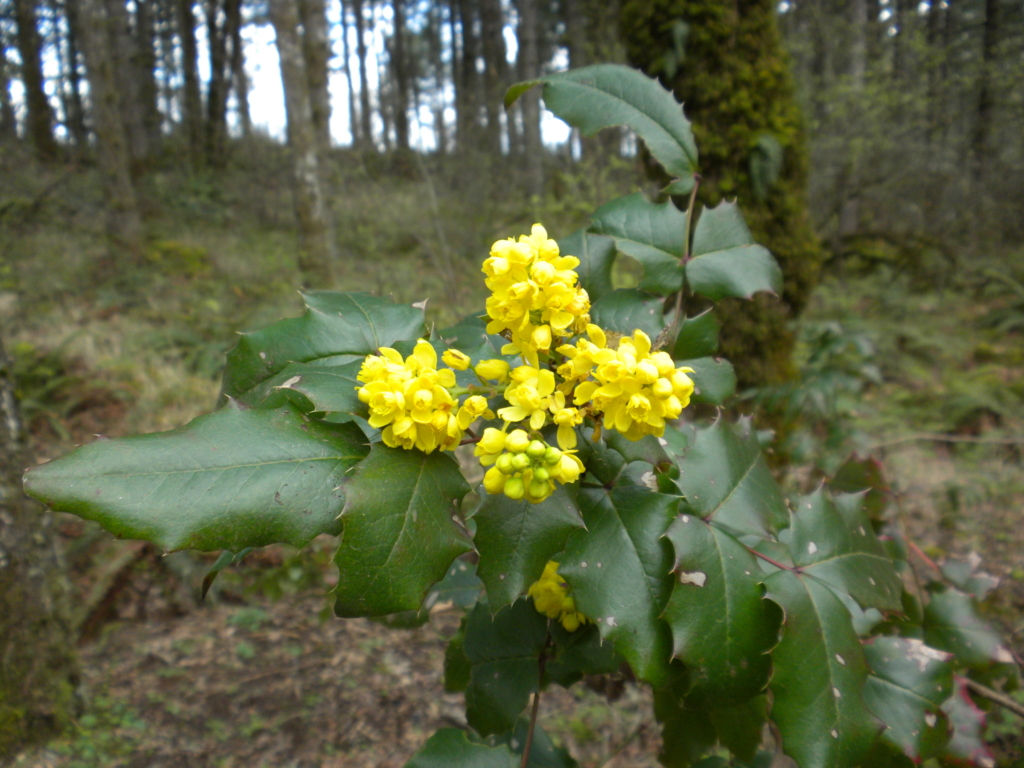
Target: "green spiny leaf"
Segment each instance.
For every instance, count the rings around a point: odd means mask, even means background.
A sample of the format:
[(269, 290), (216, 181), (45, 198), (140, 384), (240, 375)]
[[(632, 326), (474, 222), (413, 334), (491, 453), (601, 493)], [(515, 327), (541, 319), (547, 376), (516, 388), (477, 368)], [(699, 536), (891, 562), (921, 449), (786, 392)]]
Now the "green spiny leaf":
[(348, 485), (346, 505), (343, 512), (344, 536), (334, 560), (339, 569), (339, 582), (335, 592), (335, 613), (342, 617), (377, 616), (419, 608), (432, 585), (442, 579), (455, 558), (472, 548), (472, 542), (456, 520), (460, 501), (469, 490), (455, 461), (442, 452), (427, 454), (417, 450), (405, 450), (374, 444), (368, 457), (357, 468)]
[(691, 402), (706, 403), (714, 405), (721, 405), (735, 393), (737, 379), (733, 365), (727, 360), (720, 358), (705, 357), (701, 358), (675, 361), (677, 366), (693, 368), (693, 372), (688, 374), (694, 383), (695, 387)]
[(592, 321), (603, 329), (623, 334), (631, 334), (637, 329), (642, 330), (653, 340), (660, 334), (664, 327), (662, 304), (663, 299), (635, 289), (617, 289), (607, 294), (591, 306)]
[(713, 706), (730, 706), (749, 699), (764, 690), (771, 672), (771, 661), (767, 653), (777, 644), (782, 615), (777, 605), (764, 599), (763, 577), (752, 555), (733, 537), (695, 517), (681, 515), (665, 534), (675, 548), (676, 558), (673, 570), (677, 575), (664, 616), (671, 628), (674, 642), (673, 652), (690, 670), (694, 687), (689, 696)]
[(423, 748), (410, 759), (404, 768), (519, 768), (519, 761), (505, 744), (494, 747), (469, 741), (468, 735), (465, 731), (455, 728), (445, 728), (437, 731), (426, 743)]
[(782, 273), (768, 249), (755, 243), (736, 204), (724, 202), (717, 207), (704, 210), (696, 224), (693, 243), (693, 258), (686, 264), (686, 274), (689, 285), (695, 291), (714, 301), (729, 297), (751, 298), (758, 291), (780, 292), (782, 288)]
[(681, 324), (672, 352), (674, 358), (680, 360), (694, 359), (713, 356), (717, 353), (719, 345), (719, 333), (722, 325), (715, 317), (711, 308), (701, 314), (693, 317), (686, 318)]
[(996, 763), (983, 738), (986, 717), (985, 712), (978, 708), (969, 695), (964, 678), (954, 678), (955, 690), (954, 695), (947, 700), (943, 707), (952, 728), (952, 733), (945, 757), (954, 758), (953, 765), (962, 760), (981, 768), (992, 768)]
[(148, 540), (168, 550), (191, 549), (235, 551), (280, 542), (300, 547), (322, 532), (338, 535), (348, 471), (366, 455), (365, 437), (355, 424), (331, 425), (305, 418), (292, 404), (271, 410), (251, 410), (231, 401), (223, 408), (169, 432), (94, 442), (26, 473), (25, 492), (56, 510), (69, 512), (96, 522), (119, 537)]
[(715, 745), (717, 737), (709, 711), (702, 707), (686, 707), (685, 693), (688, 686), (684, 678), (679, 683), (654, 691), (654, 710), (657, 721), (662, 724), (662, 746), (658, 761), (666, 768), (687, 768), (700, 759)]
[(967, 595), (954, 588), (948, 588), (943, 591), (931, 593), (924, 615), (925, 640), (930, 646), (953, 653), (961, 664), (978, 669), (984, 669), (994, 664), (1014, 664), (1013, 657), (1002, 643), (1000, 637), (978, 613), (973, 600)]
[(766, 696), (761, 695), (729, 708), (713, 709), (709, 713), (720, 743), (727, 748), (740, 760), (747, 763), (755, 760), (758, 748), (762, 744), (763, 729), (768, 717), (768, 704)]
[(558, 241), (560, 254), (574, 256), (581, 261), (576, 270), (581, 284), (588, 294), (592, 303), (612, 291), (612, 270), (616, 255), (614, 239), (590, 233), (582, 229)]
[(344, 413), (353, 415), (366, 416), (368, 408), (359, 400), (357, 391), (361, 384), (356, 377), (362, 365), (362, 360), (337, 365), (326, 365), (295, 363), (288, 365), (280, 372), (262, 382), (241, 397), (242, 402), (260, 408), (275, 407), (281, 403), (280, 398), (287, 392), (297, 392), (309, 405), (308, 410), (324, 413)]
[(660, 619), (671, 590), (671, 551), (663, 536), (676, 514), (679, 499), (636, 486), (625, 486), (611, 489), (581, 488), (579, 499), (587, 530), (574, 532), (566, 544), (559, 572), (571, 587), (577, 608), (597, 624), (602, 637), (613, 642), (616, 650), (628, 661), (637, 677), (658, 686), (668, 683), (671, 640), (668, 628)]

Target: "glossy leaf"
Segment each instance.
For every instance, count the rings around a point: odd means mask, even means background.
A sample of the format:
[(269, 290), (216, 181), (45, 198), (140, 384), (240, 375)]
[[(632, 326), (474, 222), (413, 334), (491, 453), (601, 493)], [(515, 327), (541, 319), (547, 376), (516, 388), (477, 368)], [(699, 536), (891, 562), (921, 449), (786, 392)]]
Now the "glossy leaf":
[(777, 571), (766, 579), (768, 597), (781, 605), (785, 612), (784, 635), (773, 653), (774, 673), (769, 687), (773, 696), (772, 718), (781, 732), (783, 750), (803, 768), (850, 768), (859, 765), (871, 747), (881, 726), (873, 718), (864, 703), (863, 692), (868, 673), (862, 650), (846, 609), (829, 589), (812, 578), (800, 577), (790, 571)]
[(576, 268), (580, 283), (587, 292), (592, 303), (613, 290), (612, 279), (612, 270), (616, 256), (615, 241), (611, 238), (589, 233), (584, 228), (558, 241), (560, 253), (577, 257), (581, 262)]
[(446, 647), (443, 667), (444, 675), (444, 690), (450, 693), (463, 692), (467, 689), (470, 679), (472, 664), (466, 656), (464, 650), (467, 616), (463, 616), (458, 630), (448, 642)]
[(294, 363), (287, 366), (280, 372), (262, 382), (240, 398), (244, 403), (261, 408), (278, 406), (286, 393), (297, 393), (302, 396), (301, 404), (308, 403), (309, 407), (303, 409), (324, 413), (344, 413), (354, 415), (367, 416), (367, 407), (358, 399), (358, 390), (362, 385), (356, 377), (362, 365), (362, 359), (338, 365), (318, 365), (303, 363)]
[(686, 276), (691, 289), (714, 301), (729, 297), (749, 298), (759, 291), (778, 293), (782, 290), (782, 273), (770, 252), (762, 246), (755, 243), (736, 203), (722, 202), (718, 207), (704, 209), (695, 226), (691, 260), (686, 264)]
[(519, 768), (519, 761), (506, 745), (491, 746), (471, 741), (465, 731), (455, 728), (445, 728), (437, 731), (405, 766), (405, 768)]
[(661, 204), (652, 202), (640, 191), (617, 199), (599, 208), (592, 216), (592, 231), (612, 238), (618, 251), (640, 262), (644, 269), (644, 274), (638, 289), (664, 296), (679, 290), (683, 283), (683, 268), (681, 263), (685, 250), (686, 215), (669, 200)]
[(479, 603), (468, 615), (463, 651), (471, 666), (470, 680), (466, 692), (466, 713), (469, 724), (482, 735), (502, 733), (513, 728), (519, 715), (526, 706), (530, 695), (539, 689), (539, 654), (544, 650), (548, 620), (536, 611), (532, 599), (524, 599), (503, 608), (492, 617), (487, 604)]
[(863, 503), (864, 509), (872, 519), (879, 519), (887, 506), (891, 490), (884, 476), (881, 463), (871, 456), (862, 458), (855, 454), (848, 458), (829, 481), (830, 488), (835, 492), (852, 493), (867, 491)]
[(763, 737), (763, 729), (768, 717), (768, 704), (766, 696), (762, 695), (732, 707), (710, 710), (709, 715), (721, 745), (727, 748), (740, 760), (748, 763), (755, 760)]
[(610, 674), (619, 670), (623, 659), (614, 651), (612, 644), (603, 642), (596, 625), (589, 623), (582, 626), (573, 632), (568, 632), (557, 622), (551, 621), (549, 627), (555, 645), (546, 666), (546, 676), (552, 681), (567, 689), (586, 675)]
[(606, 445), (617, 452), (628, 462), (644, 461), (652, 465), (657, 465), (671, 461), (671, 459), (657, 438), (650, 434), (636, 441), (629, 440), (616, 431), (610, 430), (603, 435)]
[(946, 752), (946, 756), (956, 758), (982, 768), (993, 768), (996, 763), (983, 738), (985, 728), (986, 714), (972, 701), (963, 678), (955, 678), (955, 693), (942, 705), (953, 731)]
[(352, 355), (361, 357), (375, 352), (380, 346), (391, 346), (395, 341), (416, 339), (423, 331), (424, 313), (422, 308), (398, 304), (364, 293), (343, 293), (327, 291), (311, 291), (302, 295), (308, 309), (302, 317), (282, 320), (263, 329), (242, 334), (238, 344), (228, 353), (222, 392), (229, 397), (238, 397), (294, 362), (308, 363), (336, 357)]
[(654, 341), (664, 328), (664, 323), (662, 305), (664, 301), (660, 298), (636, 289), (618, 289), (607, 294), (591, 306), (591, 321), (607, 331), (613, 331), (624, 335), (631, 334), (638, 328), (643, 331)]
[(691, 402), (715, 405), (721, 405), (735, 393), (737, 380), (734, 368), (731, 362), (722, 358), (705, 357), (701, 358), (675, 361), (677, 366), (693, 368), (693, 372), (688, 374), (694, 383), (695, 387)]
[(1013, 657), (990, 625), (978, 614), (973, 599), (953, 587), (942, 591), (932, 593), (924, 613), (925, 641), (929, 646), (954, 653), (959, 661), (969, 667), (984, 668), (996, 663), (1014, 663)]
[(541, 574), (547, 562), (562, 550), (570, 533), (585, 526), (577, 506), (565, 486), (560, 485), (549, 498), (536, 505), (523, 500), (512, 500), (501, 494), (484, 494), (481, 506), (473, 518), (477, 528), (474, 541), (481, 556), (477, 574), (484, 583), (492, 610), (496, 610), (516, 600)]
[(654, 690), (654, 710), (656, 719), (662, 726), (662, 746), (658, 761), (666, 768), (688, 768), (703, 757), (716, 744), (717, 736), (708, 710), (701, 707), (687, 707), (685, 700), (686, 683), (682, 680), (680, 684)]
[(765, 690), (771, 671), (770, 651), (778, 641), (782, 615), (777, 605), (764, 599), (763, 577), (753, 557), (744, 546), (727, 533), (685, 513), (678, 518), (665, 533), (675, 549), (674, 584), (664, 617), (673, 632), (673, 655), (689, 667), (693, 686), (690, 697), (716, 707), (738, 704)]
[(366, 455), (365, 437), (355, 424), (331, 425), (306, 418), (291, 404), (272, 410), (252, 410), (230, 401), (225, 407), (172, 431), (89, 443), (62, 458), (31, 469), (25, 477), (25, 492), (53, 508), (95, 521), (118, 537), (148, 540), (165, 549), (238, 550), (280, 542), (300, 547), (322, 532), (338, 535), (349, 470)]
[(878, 637), (864, 647), (865, 658), (873, 673), (868, 679), (865, 689), (865, 701), (870, 710), (887, 726), (881, 737), (917, 762), (941, 755), (950, 736), (947, 718), (941, 707), (953, 693), (953, 669), (950, 663), (951, 655), (928, 647), (921, 640), (896, 637)]
[(719, 346), (719, 336), (721, 324), (714, 315), (711, 308), (699, 315), (683, 319), (672, 352), (673, 357), (678, 360), (694, 359), (713, 356), (717, 353)]
[[(567, 750), (555, 746), (546, 732), (538, 723), (534, 731), (527, 768), (578, 768), (578, 764), (569, 754)], [(524, 716), (519, 718), (513, 731), (492, 739), (495, 744), (507, 744), (520, 761), (527, 736), (529, 722), (528, 717)]]
[(823, 488), (809, 496), (802, 497), (792, 516), (792, 535), (789, 542), (794, 564), (832, 587), (850, 594), (864, 608), (875, 608), (886, 611), (899, 611), (901, 607), (902, 584), (889, 557), (875, 534), (868, 517), (862, 508), (862, 496), (852, 494), (834, 497)]
[(607, 127), (623, 125), (633, 130), (644, 142), (650, 152), (675, 180), (665, 190), (673, 194), (687, 194), (692, 190), (697, 163), (697, 150), (690, 124), (673, 95), (655, 80), (632, 68), (613, 64), (601, 64), (549, 75), (513, 85), (506, 94), (504, 107), (509, 108), (522, 93), (539, 83), (544, 85), (543, 97), (546, 107), (560, 118), (589, 136)]
[(466, 610), (473, 607), (480, 598), (483, 592), (483, 585), (476, 573), (476, 564), (460, 557), (451, 564), (444, 578), (431, 589), (420, 610), (429, 610), (434, 607), (450, 604)]
[(357, 468), (348, 484), (346, 502), (342, 516), (344, 532), (335, 560), (339, 570), (339, 581), (335, 591), (335, 613), (341, 617), (374, 616), (419, 609), (431, 586), (442, 579), (455, 558), (473, 548), (471, 540), (456, 520), (460, 501), (469, 490), (454, 459), (441, 452), (428, 454), (375, 444), (369, 455)]
[(710, 428), (698, 429), (680, 464), (680, 476), (676, 482), (693, 511), (706, 520), (711, 519), (736, 535), (752, 534), (764, 537), (788, 525), (789, 514), (781, 492), (761, 454), (760, 446), (748, 420), (743, 420), (735, 427), (720, 417)]
[(675, 516), (679, 499), (635, 486), (626, 486), (611, 489), (581, 488), (579, 500), (587, 530), (572, 533), (561, 556), (559, 572), (571, 587), (577, 608), (598, 625), (602, 637), (613, 642), (616, 649), (629, 663), (637, 677), (658, 686), (668, 682), (671, 640), (668, 628), (660, 618), (671, 592), (672, 582), (669, 573), (672, 563), (670, 548), (663, 536)]

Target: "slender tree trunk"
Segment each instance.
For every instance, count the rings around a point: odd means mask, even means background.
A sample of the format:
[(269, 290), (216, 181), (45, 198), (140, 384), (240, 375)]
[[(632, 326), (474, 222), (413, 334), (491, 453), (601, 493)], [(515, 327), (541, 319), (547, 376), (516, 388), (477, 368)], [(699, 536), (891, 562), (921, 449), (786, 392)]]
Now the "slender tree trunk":
[(300, 244), (299, 266), (305, 273), (318, 278), (325, 278), (336, 263), (333, 225), (321, 169), (319, 146), (314, 127), (308, 75), (301, 41), (298, 34), (299, 20), (296, 0), (269, 0), (270, 17), (275, 29), (287, 113), (288, 137), (295, 177), (294, 192)]
[(156, 77), (157, 57), (154, 13), (156, 9), (154, 0), (135, 0), (136, 14), (136, 32), (135, 36), (136, 62), (135, 70), (139, 83), (139, 94), (143, 128), (146, 134), (149, 153), (156, 151), (162, 141), (162, 117), (158, 106), (159, 92)]
[(64, 567), (55, 543), (53, 517), (22, 494), (21, 473), (30, 464), (17, 405), (11, 364), (0, 340), (0, 755), (13, 754), (17, 746), (47, 738), (69, 725), (75, 714), (78, 675), (70, 617), (69, 592)]
[(979, 184), (985, 183), (990, 150), (990, 139), (995, 103), (993, 79), (998, 43), (999, 21), (999, 0), (985, 0), (985, 18), (983, 30), (980, 69), (977, 84), (977, 101), (976, 114), (970, 143), (974, 177)]
[(347, 92), (348, 123), (353, 147), (358, 146), (361, 141), (356, 104), (356, 99), (350, 63), (350, 52), (348, 38), (347, 11), (345, 0), (341, 0), (341, 22), (343, 65), (343, 72), (346, 78)]
[[(862, 101), (865, 87), (867, 60), (867, 37), (868, 9), (866, 0), (851, 0), (849, 7), (850, 16), (849, 20), (850, 30), (849, 77), (852, 91), (858, 99)], [(860, 169), (856, 150), (848, 152), (843, 175), (843, 183), (839, 186), (843, 190), (838, 219), (836, 238), (848, 237), (858, 231), (860, 222)], [(839, 248), (838, 242), (833, 246)]]
[(252, 132), (252, 123), (249, 102), (249, 83), (245, 67), (245, 59), (242, 35), (241, 1), (231, 5), (232, 15), (228, 20), (230, 35), (231, 54), (230, 67), (232, 75), (232, 86), (236, 98), (239, 121), (243, 137), (249, 137)]
[[(227, 133), (226, 118), (227, 97), (229, 78), (228, 36), (227, 21), (238, 11), (232, 6), (239, 4), (242, 0), (207, 0), (206, 7), (210, 72), (207, 95), (206, 154), (211, 165), (218, 166), (225, 162), (226, 137)], [(224, 22), (219, 18), (223, 12)]]
[[(521, 98), (524, 127), (524, 146), (526, 157), (527, 188), (531, 196), (540, 197), (544, 193), (543, 152), (540, 129), (540, 96), (539, 89), (529, 89)], [(522, 58), (522, 75), (525, 79), (540, 76), (537, 5), (535, 0), (520, 0), (519, 7), (521, 15), (518, 32), (519, 51)]]
[(6, 56), (6, 47), (0, 34), (0, 139), (13, 140), (17, 139), (17, 124), (10, 87), (11, 85), (9, 73), (10, 65)]
[(352, 4), (357, 34), (357, 54), (359, 63), (360, 97), (360, 110), (361, 140), (364, 148), (373, 148), (373, 136), (371, 122), (371, 116), (370, 97), (367, 72), (367, 52), (364, 31), (365, 24), (363, 0), (352, 0)]
[(481, 0), (480, 4), (483, 50), (485, 66), (484, 75), (484, 99), (487, 117), (486, 147), (488, 151), (496, 155), (501, 152), (501, 118), (504, 89), (508, 86), (506, 52), (502, 30), (504, 25), (500, 0)]
[(463, 68), (464, 50), (464, 42), (459, 32), (458, 13), (458, 0), (448, 0), (448, 19), (449, 35), (451, 43), (450, 68), (450, 79), (453, 92), (453, 102), (455, 117), (453, 129), (452, 150), (458, 152), (466, 137), (464, 124), (466, 119), (467, 109), (465, 102), (467, 95), (462, 82), (461, 73)]
[(476, 0), (458, 0), (458, 8), (462, 45), (461, 66), (457, 74), (460, 79), (459, 93), (462, 97), (462, 105), (459, 110), (459, 143), (462, 148), (481, 148), (481, 140), (482, 134), (480, 109), (482, 101), (482, 80), (477, 69), (477, 62), (480, 56), (480, 40), (476, 30), (478, 13)]
[(394, 20), (394, 35), (392, 45), (392, 59), (393, 83), (395, 91), (394, 106), (394, 121), (397, 147), (400, 152), (407, 152), (409, 148), (409, 88), (408, 65), (405, 48), (406, 29), (405, 18), (405, 0), (392, 0)]
[(97, 136), (97, 153), (106, 196), (109, 233), (115, 246), (133, 257), (138, 255), (142, 248), (142, 226), (136, 194), (131, 179), (128, 143), (121, 108), (111, 41), (116, 39), (118, 18), (110, 14), (104, 0), (68, 0), (75, 4), (83, 23), (82, 47), (86, 63), (92, 107), (93, 126)]
[(586, 66), (588, 62), (586, 47), (586, 18), (584, 4), (581, 0), (566, 0), (564, 5), (565, 11), (564, 16), (566, 28), (565, 38), (569, 55), (569, 66), (574, 69)]
[(203, 133), (202, 102), (198, 72), (198, 50), (195, 31), (196, 23), (193, 11), (193, 0), (176, 0), (177, 22), (182, 51), (182, 70), (183, 86), (182, 111), (184, 126), (193, 161), (198, 161), (203, 155)]
[(67, 122), (69, 131), (76, 146), (81, 151), (86, 151), (88, 146), (88, 131), (85, 120), (85, 110), (83, 105), (81, 77), (79, 67), (81, 24), (77, 14), (77, 6), (72, 2), (64, 2), (64, 9), (67, 22), (67, 71), (69, 90)]
[(107, 30), (108, 43), (114, 57), (114, 75), (118, 92), (118, 99), (127, 142), (133, 177), (139, 177), (145, 170), (150, 151), (149, 139), (145, 124), (142, 90), (142, 78), (139, 65), (139, 43), (132, 31), (130, 17), (124, 0), (105, 0), (105, 12), (108, 19)]
[(445, 91), (448, 80), (443, 55), (443, 46), (441, 35), (444, 23), (443, 14), (444, 4), (437, 3), (431, 8), (430, 26), (427, 32), (427, 42), (429, 51), (434, 88), (433, 93), (433, 106), (434, 128), (437, 139), (437, 146), (439, 154), (444, 155), (448, 149), (448, 132), (444, 116)]
[(14, 16), (17, 28), (17, 45), (22, 64), (21, 77), (25, 92), (25, 101), (27, 110), (26, 131), (39, 157), (44, 160), (56, 159), (59, 154), (59, 148), (53, 134), (53, 113), (44, 88), (41, 54), (41, 42), (37, 27), (35, 4), (32, 0), (13, 0)]
[(302, 30), (301, 39), (308, 81), (314, 131), (322, 152), (327, 150), (331, 147), (330, 128), (331, 108), (329, 86), (329, 63), (331, 55), (325, 4), (324, 0), (298, 0), (298, 8)]

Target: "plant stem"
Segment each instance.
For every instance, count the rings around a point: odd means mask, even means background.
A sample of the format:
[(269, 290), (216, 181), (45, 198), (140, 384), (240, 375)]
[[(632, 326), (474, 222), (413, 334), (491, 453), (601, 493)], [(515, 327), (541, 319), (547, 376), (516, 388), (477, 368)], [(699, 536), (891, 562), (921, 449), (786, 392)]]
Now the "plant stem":
[(671, 335), (674, 339), (681, 325), (684, 308), (684, 298), (687, 291), (686, 266), (690, 258), (690, 234), (696, 197), (701, 179), (699, 174), (694, 175), (694, 185), (689, 199), (684, 228), (684, 252), (680, 262), (683, 269), (682, 274), (682, 284), (676, 296), (675, 311)]
[(971, 679), (967, 678), (960, 678), (969, 689), (976, 694), (993, 702), (1014, 713), (1019, 717), (1024, 718), (1024, 706), (1010, 698)]
[(801, 572), (799, 567), (792, 566), (788, 566), (779, 562), (768, 556), (746, 545), (746, 549), (753, 555), (761, 559), (782, 570)]
[(541, 693), (541, 688), (543, 684), (547, 653), (552, 641), (552, 635), (548, 632), (538, 660), (538, 689), (534, 696), (533, 704), (528, 729), (521, 760), (520, 768), (526, 768), (528, 764), (539, 708)]

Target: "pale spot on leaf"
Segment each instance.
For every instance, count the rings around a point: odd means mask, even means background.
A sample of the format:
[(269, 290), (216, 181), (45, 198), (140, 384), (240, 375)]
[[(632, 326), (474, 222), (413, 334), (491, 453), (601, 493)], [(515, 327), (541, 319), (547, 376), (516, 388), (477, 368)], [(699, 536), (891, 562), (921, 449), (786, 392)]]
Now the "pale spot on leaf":
[(925, 713), (925, 721), (928, 727), (931, 728), (935, 727), (937, 720), (936, 714), (928, 712), (929, 713)]
[(692, 584), (698, 587), (703, 587), (706, 582), (707, 576), (704, 572), (697, 571), (692, 573), (680, 572), (679, 578), (680, 584)]
[(840, 655), (836, 653), (835, 657), (839, 664), (845, 666), (846, 662), (844, 658)]
[(817, 546), (814, 542), (810, 542), (808, 545), (808, 553), (812, 555), (816, 553), (818, 550)]

